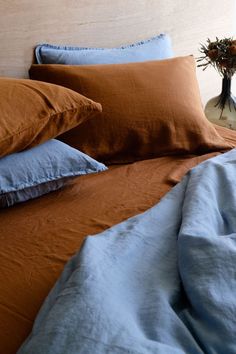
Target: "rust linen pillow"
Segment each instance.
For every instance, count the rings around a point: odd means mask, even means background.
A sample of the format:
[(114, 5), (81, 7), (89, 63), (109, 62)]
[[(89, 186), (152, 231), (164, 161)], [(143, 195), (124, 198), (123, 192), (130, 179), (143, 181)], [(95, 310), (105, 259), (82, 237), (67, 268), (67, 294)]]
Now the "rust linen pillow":
[(95, 158), (107, 163), (122, 163), (164, 155), (195, 153), (201, 154), (213, 151), (231, 148), (218, 134), (211, 123), (205, 117), (202, 106), (195, 70), (195, 62), (193, 56), (188, 56), (159, 61), (152, 61), (137, 63), (102, 65), (75, 66), (51, 65), (33, 65), (30, 70), (31, 78), (55, 83), (68, 87), (101, 103), (103, 107), (103, 112), (100, 118), (88, 121), (60, 136), (61, 140)]
[(64, 87), (36, 81), (24, 79), (20, 79), (0, 78), (0, 157), (31, 147), (44, 142), (84, 122), (96, 112), (101, 110), (101, 105), (77, 93)]

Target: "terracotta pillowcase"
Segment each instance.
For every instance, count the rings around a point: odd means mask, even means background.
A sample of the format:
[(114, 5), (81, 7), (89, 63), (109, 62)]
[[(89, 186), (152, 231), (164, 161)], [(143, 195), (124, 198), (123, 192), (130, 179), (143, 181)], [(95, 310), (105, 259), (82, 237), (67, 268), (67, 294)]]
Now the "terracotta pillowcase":
[(29, 148), (44, 142), (84, 122), (94, 114), (101, 111), (101, 105), (69, 89), (55, 85), (31, 80), (3, 78), (0, 78), (0, 157)]
[(102, 65), (73, 66), (55, 65), (33, 65), (30, 70), (30, 78), (59, 84), (70, 88), (101, 103), (103, 107), (103, 112), (100, 118), (88, 121), (60, 136), (61, 140), (95, 158), (107, 163), (124, 163), (158, 156), (191, 153), (202, 154), (208, 152), (232, 148), (216, 131), (213, 126), (206, 118), (203, 111), (195, 70), (195, 62), (193, 56), (188, 56), (158, 61), (152, 61), (137, 63)]

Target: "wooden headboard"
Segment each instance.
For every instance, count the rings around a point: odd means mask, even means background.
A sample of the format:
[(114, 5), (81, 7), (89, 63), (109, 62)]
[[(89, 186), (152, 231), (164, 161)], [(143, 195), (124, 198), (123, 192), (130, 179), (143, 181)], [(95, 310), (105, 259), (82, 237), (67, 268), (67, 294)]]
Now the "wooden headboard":
[[(207, 0), (203, 1), (189, 0), (57, 0), (42, 0), (38, 1), (26, 0), (0, 0), (0, 17), (1, 21), (0, 38), (1, 47), (0, 54), (0, 76), (27, 77), (28, 70), (33, 58), (33, 49), (37, 43), (45, 43), (84, 46), (103, 46), (110, 47), (130, 43), (153, 36), (161, 32), (169, 33), (172, 39), (175, 55), (193, 54), (198, 55), (199, 42), (205, 42), (207, 37), (213, 38), (217, 36), (233, 36), (234, 0)], [(220, 90), (220, 79), (214, 71), (208, 70), (203, 73), (198, 68), (198, 74), (203, 102)]]

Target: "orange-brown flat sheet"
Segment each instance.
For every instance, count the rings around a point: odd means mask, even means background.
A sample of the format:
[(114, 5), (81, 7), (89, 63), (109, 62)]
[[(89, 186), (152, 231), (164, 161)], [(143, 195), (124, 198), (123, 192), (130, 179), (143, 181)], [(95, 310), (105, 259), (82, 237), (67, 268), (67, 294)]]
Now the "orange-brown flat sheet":
[[(22, 342), (30, 332), (34, 319), (43, 301), (62, 270), (66, 262), (80, 247), (85, 236), (97, 233), (127, 218), (144, 211), (159, 201), (162, 196), (174, 186), (189, 169), (205, 159), (217, 155), (213, 153), (199, 157), (193, 156), (165, 157), (137, 162), (132, 164), (110, 167), (108, 171), (95, 175), (79, 177), (63, 189), (40, 198), (0, 211), (0, 354), (14, 354)], [(236, 145), (236, 133), (220, 127), (216, 129), (228, 140)]]

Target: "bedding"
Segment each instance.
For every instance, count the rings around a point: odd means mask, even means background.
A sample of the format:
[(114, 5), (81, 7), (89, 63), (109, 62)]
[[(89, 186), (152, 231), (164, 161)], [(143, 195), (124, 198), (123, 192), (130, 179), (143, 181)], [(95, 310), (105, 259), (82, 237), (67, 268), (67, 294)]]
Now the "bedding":
[(32, 333), (18, 352), (20, 354), (40, 354), (117, 353), (154, 354), (217, 353), (234, 354), (236, 350), (236, 314), (235, 294), (236, 290), (235, 269), (236, 258), (235, 235), (236, 226), (235, 217), (236, 193), (235, 189), (236, 163), (236, 149), (209, 160), (194, 168), (161, 202), (142, 214), (129, 219), (94, 237), (88, 237), (79, 253), (68, 262), (61, 276), (47, 298), (36, 319)]
[(150, 60), (163, 59), (169, 58), (173, 56), (173, 54), (170, 37), (166, 34), (161, 34), (152, 38), (129, 45), (122, 46), (117, 48), (89, 48), (65, 46), (58, 46), (47, 44), (38, 45), (35, 49), (35, 56), (38, 64), (55, 64), (78, 65), (105, 64), (109, 64), (133, 62), (138, 62)]
[(76, 176), (83, 175), (90, 173), (100, 172), (106, 170), (106, 166), (100, 163), (86, 155), (57, 140), (53, 139), (46, 142), (40, 145), (25, 151), (9, 155), (0, 159), (0, 207), (8, 207), (20, 202), (35, 198), (60, 188), (66, 184), (68, 180)]
[(0, 120), (0, 157), (29, 148), (44, 142), (70, 129), (92, 117), (96, 113), (101, 112), (101, 105), (71, 90), (56, 85), (23, 79), (0, 78), (0, 109), (1, 113)]
[(33, 65), (30, 70), (31, 79), (41, 80), (68, 87), (102, 104), (103, 111), (100, 117), (88, 121), (60, 136), (60, 140), (107, 164), (124, 163), (165, 155), (195, 153), (201, 154), (213, 151), (229, 149), (231, 146), (220, 137), (212, 125), (206, 118), (203, 111), (195, 70), (195, 62), (192, 56), (138, 63), (82, 66), (56, 65)]
[[(130, 164), (109, 166), (109, 170), (100, 173), (81, 176), (68, 183), (64, 188), (35, 199), (1, 210), (0, 215), (0, 323), (0, 354), (15, 354), (17, 350), (30, 332), (36, 315), (42, 303), (60, 274), (65, 264), (69, 259), (80, 247), (85, 236), (96, 234), (128, 218), (145, 211), (159, 201), (182, 177), (188, 170), (204, 160), (217, 155), (219, 151), (199, 156), (195, 155), (169, 156), (141, 161)], [(227, 141), (236, 146), (236, 133), (225, 128), (216, 127), (219, 134)]]

